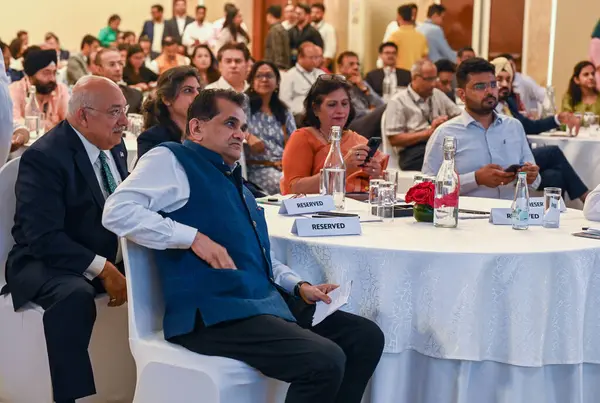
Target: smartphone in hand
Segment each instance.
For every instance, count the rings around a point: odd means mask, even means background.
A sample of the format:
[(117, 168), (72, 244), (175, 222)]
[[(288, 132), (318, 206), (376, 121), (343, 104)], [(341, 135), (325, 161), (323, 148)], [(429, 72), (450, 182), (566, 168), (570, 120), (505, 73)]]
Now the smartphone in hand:
[(504, 172), (511, 173), (512, 173), (516, 174), (523, 166), (524, 165), (517, 164), (513, 164), (504, 170)]
[(372, 158), (376, 152), (379, 147), (380, 147), (382, 142), (382, 138), (380, 137), (371, 137), (368, 141), (367, 145), (369, 148), (369, 152), (363, 164), (359, 165), (360, 167), (364, 167)]

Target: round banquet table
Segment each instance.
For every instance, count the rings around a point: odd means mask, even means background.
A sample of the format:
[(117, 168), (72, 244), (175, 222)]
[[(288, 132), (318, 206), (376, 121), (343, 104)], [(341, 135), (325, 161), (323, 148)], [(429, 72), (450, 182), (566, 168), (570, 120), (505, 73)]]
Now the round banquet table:
[(593, 137), (586, 129), (582, 128), (578, 137), (569, 137), (559, 136), (565, 132), (550, 133), (536, 135), (528, 135), (528, 140), (538, 147), (547, 146), (558, 146), (563, 152), (565, 156), (585, 184), (591, 189), (593, 189), (600, 184), (600, 132)]
[[(135, 163), (137, 159), (137, 139), (134, 135), (130, 133), (126, 133), (126, 135), (123, 139), (127, 150), (127, 162), (129, 171), (133, 170)], [(22, 147), (10, 155), (10, 159), (20, 157), (25, 150), (41, 137), (42, 136), (32, 139)]]
[[(343, 309), (375, 321), (385, 333), (385, 350), (365, 400), (374, 403), (488, 403), (499, 402), (556, 403), (597, 402), (600, 391), (600, 270), (600, 241), (575, 237), (570, 234), (591, 225), (578, 210), (569, 210), (561, 215), (560, 229), (533, 227), (526, 231), (515, 231), (509, 226), (494, 226), (485, 219), (461, 219), (457, 229), (441, 229), (425, 223), (416, 223), (413, 218), (397, 218), (391, 223), (374, 222), (362, 223), (362, 236), (303, 238), (290, 234), (294, 218), (278, 215), (278, 207), (265, 205), (273, 253), (304, 279), (314, 284), (326, 282), (341, 283), (354, 280), (349, 303)], [(488, 210), (493, 207), (510, 207), (510, 201), (462, 197), (461, 208)], [(367, 204), (348, 200), (346, 211), (367, 213)]]

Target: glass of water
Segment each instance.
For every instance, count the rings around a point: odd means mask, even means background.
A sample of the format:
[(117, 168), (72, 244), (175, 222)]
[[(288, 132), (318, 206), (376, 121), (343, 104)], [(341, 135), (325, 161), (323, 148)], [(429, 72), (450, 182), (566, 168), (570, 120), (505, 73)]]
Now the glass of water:
[(549, 187), (544, 189), (544, 203), (543, 226), (545, 228), (559, 228), (560, 219), (561, 201), (562, 189), (554, 187)]
[(395, 204), (394, 188), (393, 184), (389, 182), (383, 182), (379, 184), (378, 193), (378, 204), (377, 215), (381, 218), (386, 222), (390, 222), (394, 220), (394, 202)]
[(594, 115), (589, 118), (590, 120), (589, 131), (589, 135), (595, 137), (599, 135), (600, 135), (600, 119), (599, 115)]
[(583, 115), (578, 112), (573, 114), (573, 120), (570, 120), (567, 124), (567, 131), (568, 135), (573, 136), (577, 136), (579, 133), (581, 125), (583, 120)]
[(423, 175), (422, 173), (418, 173), (414, 175), (413, 184), (414, 185), (416, 185), (423, 182)]
[(142, 133), (143, 129), (143, 116), (139, 114), (135, 114), (131, 113), (127, 115), (128, 119), (128, 131), (136, 137), (137, 137)]
[(38, 116), (26, 116), (24, 122), (24, 126), (26, 127), (30, 134), (30, 138), (35, 140), (38, 136), (41, 130), (41, 118)]
[(369, 183), (369, 200), (370, 212), (372, 216), (377, 216), (377, 212), (379, 201), (379, 197), (378, 192), (380, 183), (384, 182), (384, 180), (378, 179), (371, 179)]
[(384, 170), (383, 173), (383, 180), (392, 183), (394, 188), (394, 203), (396, 202), (398, 187), (399, 176), (399, 172), (396, 170)]

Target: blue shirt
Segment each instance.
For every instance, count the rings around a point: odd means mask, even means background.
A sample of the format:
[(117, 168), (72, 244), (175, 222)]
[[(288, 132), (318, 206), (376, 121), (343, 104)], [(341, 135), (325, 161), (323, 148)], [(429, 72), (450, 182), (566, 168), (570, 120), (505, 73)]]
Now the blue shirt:
[[(506, 185), (493, 188), (478, 185), (475, 179), (475, 171), (489, 164), (496, 164), (505, 168), (515, 164), (521, 165), (527, 162), (535, 164), (534, 157), (528, 144), (522, 124), (516, 119), (503, 115), (494, 113), (495, 119), (487, 130), (466, 111), (460, 115), (443, 124), (435, 130), (427, 145), (423, 167), (423, 173), (427, 175), (436, 175), (443, 161), (443, 143), (444, 137), (449, 136), (455, 137), (457, 145), (455, 164), (460, 180), (460, 194), (469, 196), (504, 199), (512, 199), (514, 195), (514, 182)], [(530, 188), (537, 189), (541, 181), (539, 174)]]
[(427, 40), (429, 51), (429, 58), (433, 63), (441, 59), (447, 59), (454, 62), (457, 56), (456, 52), (452, 50), (445, 37), (443, 29), (428, 19), (416, 28), (416, 30), (423, 34)]

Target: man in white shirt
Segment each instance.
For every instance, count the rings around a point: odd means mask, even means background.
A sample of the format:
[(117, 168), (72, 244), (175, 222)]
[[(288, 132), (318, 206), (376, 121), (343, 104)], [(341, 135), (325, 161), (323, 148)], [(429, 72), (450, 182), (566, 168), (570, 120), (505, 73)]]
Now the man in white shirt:
[(196, 21), (186, 26), (182, 39), (183, 46), (187, 47), (188, 55), (192, 55), (194, 48), (202, 44), (211, 44), (209, 43), (213, 38), (213, 28), (211, 24), (205, 21), (207, 10), (205, 6), (199, 5), (196, 9)]
[(280, 90), (280, 98), (288, 107), (297, 120), (304, 112), (304, 101), (311, 87), (320, 75), (326, 74), (315, 66), (319, 63), (319, 57), (315, 45), (309, 42), (305, 42), (300, 46), (296, 65), (282, 75)]
[(282, 22), (282, 26), (288, 31), (297, 24), (297, 15), (295, 10), (295, 6), (292, 4), (288, 4), (284, 9), (284, 21)]
[[(229, 90), (201, 91), (189, 108), (186, 139), (183, 144), (166, 143), (150, 151), (141, 158), (133, 173), (106, 202), (102, 224), (115, 233), (154, 251), (165, 305), (164, 338), (198, 354), (227, 357), (245, 362), (267, 376), (290, 383), (285, 402), (330, 402), (359, 403), (383, 350), (384, 338), (380, 329), (372, 321), (341, 311), (336, 311), (317, 326), (311, 324), (317, 301), (331, 302), (328, 292), (338, 287), (331, 284), (312, 285), (301, 280), (278, 262), (272, 263), (265, 212), (242, 182), (241, 170), (238, 164), (247, 130), (246, 118), (243, 108), (246, 97)], [(281, 279), (282, 270), (288, 274)]]
[(241, 43), (228, 43), (219, 50), (217, 55), (217, 59), (221, 76), (218, 81), (206, 86), (206, 89), (232, 89), (238, 92), (243, 92), (247, 90), (249, 86), (246, 80), (247, 66), (250, 59), (250, 54), (246, 46)]
[(151, 14), (152, 20), (144, 22), (144, 25), (140, 37), (147, 36), (151, 43), (151, 49), (153, 52), (160, 53), (162, 52), (162, 41), (166, 35), (164, 19), (163, 20), (164, 11), (163, 7), (159, 4), (151, 6)]
[(13, 133), (13, 127), (12, 102), (8, 87), (10, 83), (9, 79), (6, 73), (6, 68), (4, 64), (4, 58), (0, 49), (0, 168), (5, 163), (11, 148), (11, 141)]
[(66, 118), (24, 152), (21, 158), (16, 187), (16, 205), (15, 222), (12, 232), (15, 244), (9, 254), (6, 265), (7, 290), (11, 295), (15, 311), (28, 302), (32, 302), (44, 308), (43, 321), (54, 403), (74, 403), (76, 399), (96, 394), (92, 365), (87, 351), (96, 317), (95, 295), (108, 292), (111, 308), (125, 303), (127, 298), (126, 282), (122, 270), (122, 260), (117, 237), (102, 226), (101, 219), (105, 200), (127, 175), (127, 153), (122, 140), (122, 135), (127, 126), (127, 107), (125, 98), (118, 86), (106, 78), (85, 75), (73, 88)]
[(324, 42), (323, 55), (325, 59), (325, 66), (331, 69), (332, 63), (335, 57), (337, 50), (337, 44), (335, 28), (331, 24), (327, 23), (323, 20), (325, 11), (325, 7), (323, 3), (313, 3), (311, 6), (311, 14), (312, 24), (319, 32)]

